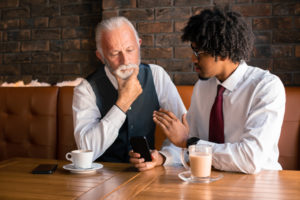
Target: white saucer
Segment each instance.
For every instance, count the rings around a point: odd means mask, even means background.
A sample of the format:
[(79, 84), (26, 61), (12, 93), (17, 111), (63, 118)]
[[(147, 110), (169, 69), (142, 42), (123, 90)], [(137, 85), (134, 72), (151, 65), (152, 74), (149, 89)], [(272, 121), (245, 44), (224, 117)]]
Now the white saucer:
[(85, 169), (75, 168), (74, 164), (68, 164), (63, 166), (64, 169), (68, 170), (73, 173), (82, 174), (91, 173), (95, 173), (96, 171), (97, 170), (102, 168), (103, 166), (102, 164), (96, 163), (92, 163), (92, 167), (90, 168)]
[(185, 171), (180, 173), (179, 172), (178, 177), (184, 181), (194, 183), (208, 183), (216, 181), (222, 178), (223, 178), (223, 174), (219, 173), (220, 174), (216, 173), (212, 173), (211, 176), (202, 178), (194, 177), (191, 176), (191, 172), (189, 171)]

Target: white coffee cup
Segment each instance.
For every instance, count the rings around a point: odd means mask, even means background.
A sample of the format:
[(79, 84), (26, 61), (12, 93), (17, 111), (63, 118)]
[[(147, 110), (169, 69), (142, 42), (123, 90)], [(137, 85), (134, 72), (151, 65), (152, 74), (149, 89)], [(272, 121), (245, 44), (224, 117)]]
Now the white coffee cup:
[(209, 177), (211, 173), (212, 157), (212, 148), (210, 145), (202, 144), (198, 144), (194, 145), (190, 145), (188, 149), (189, 155), (188, 154), (189, 162), (189, 166), (187, 163), (185, 158), (186, 158), (187, 149), (183, 149), (181, 159), (185, 168), (191, 171), (192, 178), (202, 178)]
[(80, 168), (85, 169), (90, 168), (92, 167), (93, 155), (93, 151), (91, 150), (74, 150), (72, 151), (67, 153), (65, 158), (73, 163), (75, 168)]

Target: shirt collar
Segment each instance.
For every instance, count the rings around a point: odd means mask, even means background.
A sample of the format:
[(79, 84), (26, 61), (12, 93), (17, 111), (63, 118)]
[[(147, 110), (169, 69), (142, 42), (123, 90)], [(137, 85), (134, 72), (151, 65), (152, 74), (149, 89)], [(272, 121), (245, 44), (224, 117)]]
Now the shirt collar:
[(245, 61), (241, 61), (239, 65), (236, 69), (225, 81), (221, 83), (218, 79), (216, 79), (217, 83), (217, 84), (221, 84), (223, 87), (232, 92), (236, 86), (240, 81), (243, 77), (247, 69), (247, 63), (246, 65)]

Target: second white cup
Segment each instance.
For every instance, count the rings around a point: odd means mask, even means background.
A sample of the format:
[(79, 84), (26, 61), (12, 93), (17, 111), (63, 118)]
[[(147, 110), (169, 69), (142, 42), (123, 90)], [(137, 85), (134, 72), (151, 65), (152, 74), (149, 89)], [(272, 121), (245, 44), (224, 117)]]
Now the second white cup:
[(93, 155), (93, 151), (91, 150), (74, 150), (72, 151), (67, 153), (66, 155), (66, 159), (70, 161), (74, 164), (75, 168), (79, 168), (84, 169), (90, 168), (92, 167)]

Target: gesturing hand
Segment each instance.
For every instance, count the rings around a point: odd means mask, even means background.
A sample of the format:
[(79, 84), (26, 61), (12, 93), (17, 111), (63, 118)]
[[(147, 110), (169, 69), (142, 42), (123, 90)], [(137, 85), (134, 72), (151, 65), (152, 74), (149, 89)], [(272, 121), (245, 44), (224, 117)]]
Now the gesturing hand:
[(135, 68), (133, 73), (128, 79), (124, 80), (120, 78), (116, 75), (115, 76), (117, 80), (118, 84), (118, 99), (116, 103), (116, 104), (121, 110), (125, 112), (129, 109), (131, 105), (142, 92), (143, 91), (139, 81), (137, 78), (138, 72), (139, 72), (139, 68)]
[(186, 147), (186, 141), (188, 137), (189, 129), (189, 127), (186, 119), (186, 115), (185, 113), (182, 117), (182, 123), (172, 112), (162, 109), (158, 110), (160, 111), (154, 111), (153, 115), (153, 119), (156, 124), (161, 127), (164, 133), (169, 139), (172, 143), (179, 147)]

